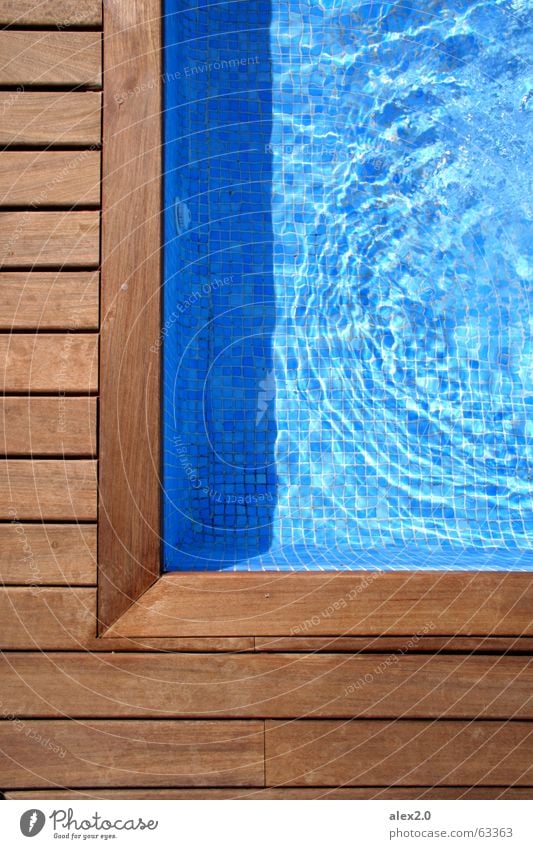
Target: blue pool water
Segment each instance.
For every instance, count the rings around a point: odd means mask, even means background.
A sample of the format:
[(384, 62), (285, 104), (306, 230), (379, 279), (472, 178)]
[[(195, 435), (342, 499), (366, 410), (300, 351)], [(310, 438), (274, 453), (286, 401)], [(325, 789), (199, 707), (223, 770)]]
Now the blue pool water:
[(153, 348), (163, 350), (163, 569), (315, 569), (420, 568), (533, 569), (533, 394), (530, 238), (533, 87), (530, 70), (532, 1), (526, 0), (382, 3), (353, 0), (252, 0), (196, 5), (188, 0), (166, 0), (165, 33), (164, 313), (161, 336)]

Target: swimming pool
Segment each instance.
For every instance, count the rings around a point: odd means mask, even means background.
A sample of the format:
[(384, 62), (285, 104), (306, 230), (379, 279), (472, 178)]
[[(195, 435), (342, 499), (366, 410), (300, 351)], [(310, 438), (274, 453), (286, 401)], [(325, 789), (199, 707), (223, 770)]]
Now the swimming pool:
[(531, 3), (520, 0), (468, 2), (383, 3), (348, 0), (254, 2), (243, 0), (205, 5), (166, 0), (164, 35), (164, 312), (159, 346), (163, 353), (163, 569), (533, 569), (533, 395), (530, 245), (531, 185)]

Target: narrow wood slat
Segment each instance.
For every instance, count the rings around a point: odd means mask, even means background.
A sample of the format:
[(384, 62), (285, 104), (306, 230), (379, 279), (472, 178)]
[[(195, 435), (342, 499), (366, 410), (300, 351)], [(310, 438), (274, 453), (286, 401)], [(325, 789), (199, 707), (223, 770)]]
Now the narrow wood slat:
[(0, 31), (0, 85), (42, 85), (81, 85), (95, 87), (101, 87), (101, 33), (86, 32), (10, 31)]
[[(148, 348), (160, 334), (160, 269), (161, 99), (161, 17), (159, 0), (138, 0), (132, 17), (131, 0), (115, 0), (104, 7), (105, 50), (104, 125), (102, 207), (102, 300), (100, 454), (101, 460), (100, 496), (102, 508), (99, 529), (99, 619), (108, 627), (160, 574), (159, 460), (160, 425), (159, 356)], [(124, 99), (123, 94), (138, 87), (140, 94)]]
[(75, 790), (50, 789), (45, 791), (6, 791), (5, 798), (11, 800), (54, 800), (67, 799), (89, 800), (93, 799), (126, 800), (277, 800), (484, 800), (533, 800), (533, 788), (506, 787), (414, 787), (410, 788), (394, 787), (328, 788), (244, 788), (228, 790), (207, 788), (201, 790), (185, 789), (142, 789), (120, 790), (95, 788)]
[(59, 28), (68, 27), (97, 26), (101, 24), (102, 20), (101, 8), (103, 0), (59, 0), (0, 0), (0, 24), (17, 26), (28, 25), (55, 25)]
[(313, 656), (274, 655), (203, 656), (201, 660), (190, 654), (129, 655), (87, 654), (26, 654), (0, 657), (0, 691), (4, 693), (2, 706), (20, 717), (77, 717), (220, 718), (287, 717), (434, 718), (533, 719), (533, 665), (529, 658), (453, 657), (403, 657), (395, 663), (375, 654), (352, 658), (332, 655)]
[(266, 785), (357, 786), (501, 785), (533, 785), (533, 762), (531, 755), (533, 727), (530, 723), (483, 721), (479, 722), (367, 721), (341, 722), (331, 721), (266, 721)]
[(26, 92), (19, 90), (0, 92), (0, 145), (83, 145), (87, 146), (100, 144), (101, 138), (101, 94), (97, 92)]
[(96, 462), (91, 460), (0, 460), (0, 520), (95, 520), (97, 513), (97, 487)]
[(70, 334), (60, 335), (36, 334), (4, 335), (0, 334), (0, 364), (2, 371), (0, 381), (0, 389), (6, 393), (15, 392), (75, 392), (79, 393), (97, 390), (97, 372), (98, 340), (96, 334)]
[(533, 582), (527, 573), (489, 572), (419, 572), (318, 573), (175, 573), (164, 575), (131, 607), (109, 631), (112, 636), (132, 636), (143, 634), (152, 636), (271, 635), (405, 635), (409, 637), (418, 633), (473, 635), (533, 635)]
[(181, 638), (153, 639), (148, 637), (135, 639), (122, 638), (111, 639), (99, 637), (92, 640), (86, 647), (92, 651), (107, 652), (151, 652), (155, 653), (164, 652), (182, 652), (186, 653), (193, 652), (204, 654), (209, 651), (224, 654), (239, 652), (253, 653), (253, 638), (240, 637), (236, 638), (221, 637), (217, 638)]
[[(10, 588), (0, 589), (0, 650), (11, 649), (84, 649), (96, 633), (95, 611), (96, 591), (92, 589), (79, 588), (73, 589), (61, 589), (34, 586), (27, 588)], [(30, 583), (34, 582), (30, 563), (27, 574)]]
[(99, 261), (100, 220), (98, 211), (39, 212), (26, 211), (22, 212), (0, 212), (0, 266), (13, 268), (30, 266), (38, 268), (47, 268), (65, 265), (75, 267), (97, 268)]
[[(33, 586), (27, 588), (15, 587), (0, 589), (0, 650), (68, 650), (137, 652), (142, 651), (201, 651), (205, 652), (214, 651), (226, 652), (249, 651), (253, 649), (253, 640), (245, 638), (180, 639), (158, 640), (96, 639), (96, 590), (80, 588), (67, 589)], [(29, 584), (39, 583), (38, 571), (36, 576), (30, 560), (25, 574)]]
[(4, 586), (9, 584), (32, 585), (35, 591), (39, 585), (54, 584), (94, 584), (96, 580), (96, 525), (43, 525), (25, 524), (16, 520), (0, 526), (0, 585)]
[(0, 763), (0, 786), (12, 788), (60, 786), (131, 787), (180, 785), (189, 786), (263, 786), (263, 723), (258, 721), (211, 722), (163, 721), (86, 721), (82, 723), (71, 721), (27, 721), (19, 731), (15, 722), (0, 720), (0, 750), (4, 754)]
[(476, 637), (432, 636), (414, 634), (409, 637), (380, 636), (366, 637), (256, 637), (255, 648), (257, 652), (348, 652), (352, 653), (369, 652), (416, 653), (444, 652), (449, 653), (468, 653), (472, 652), (491, 653), (523, 652), (533, 654), (533, 637), (500, 637), (480, 636)]
[(98, 272), (0, 272), (0, 330), (30, 329), (84, 330), (98, 328), (99, 280)]
[(75, 455), (96, 456), (96, 398), (16, 398), (0, 398), (0, 454), (13, 456), (36, 455)]
[(0, 154), (0, 207), (21, 207), (30, 206), (33, 210), (42, 207), (100, 206), (100, 151), (82, 150), (84, 151), (5, 151)]

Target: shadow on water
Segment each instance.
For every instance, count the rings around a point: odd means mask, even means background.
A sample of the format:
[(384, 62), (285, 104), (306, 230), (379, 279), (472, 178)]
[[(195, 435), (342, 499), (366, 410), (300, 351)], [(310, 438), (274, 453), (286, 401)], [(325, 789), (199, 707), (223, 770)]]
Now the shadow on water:
[(272, 89), (269, 34), (271, 11), (270, 2), (233, 2), (199, 7), (186, 0), (166, 0), (164, 67), (164, 285), (162, 335), (156, 346), (163, 348), (163, 569), (203, 568), (221, 569), (269, 550), (276, 499), (274, 385), (272, 341), (275, 324), (271, 204), (272, 164), (269, 149), (272, 121)]

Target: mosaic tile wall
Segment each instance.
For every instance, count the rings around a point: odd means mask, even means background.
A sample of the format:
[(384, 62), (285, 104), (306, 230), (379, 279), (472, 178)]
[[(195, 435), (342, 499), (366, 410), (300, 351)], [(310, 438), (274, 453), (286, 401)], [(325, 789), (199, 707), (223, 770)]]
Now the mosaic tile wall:
[(272, 366), (272, 334), (276, 317), (272, 274), (271, 155), (268, 149), (271, 134), (272, 88), (269, 46), (270, 4), (263, 2), (241, 2), (199, 7), (171, 2), (165, 20), (165, 162), (165, 313), (162, 332), (164, 352), (165, 547), (167, 560), (194, 567), (196, 557), (232, 562), (235, 558), (250, 557), (269, 548), (276, 496), (274, 454), (276, 426), (268, 404)]

